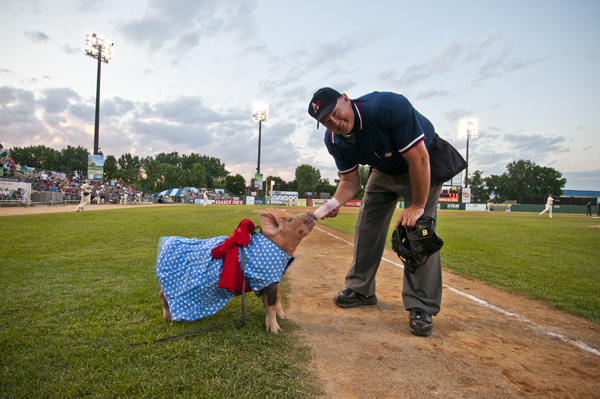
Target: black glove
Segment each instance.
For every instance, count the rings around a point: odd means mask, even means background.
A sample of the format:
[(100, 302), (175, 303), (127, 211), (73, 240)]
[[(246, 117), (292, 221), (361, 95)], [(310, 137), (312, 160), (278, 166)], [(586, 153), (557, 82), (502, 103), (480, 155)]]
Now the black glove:
[(417, 220), (415, 227), (413, 228), (399, 226), (394, 231), (392, 235), (392, 245), (393, 249), (403, 261), (404, 265), (410, 273), (414, 273), (417, 267), (426, 263), (428, 257), (439, 251), (443, 245), (443, 241), (436, 233), (433, 227), (434, 219), (429, 217), (425, 217)]

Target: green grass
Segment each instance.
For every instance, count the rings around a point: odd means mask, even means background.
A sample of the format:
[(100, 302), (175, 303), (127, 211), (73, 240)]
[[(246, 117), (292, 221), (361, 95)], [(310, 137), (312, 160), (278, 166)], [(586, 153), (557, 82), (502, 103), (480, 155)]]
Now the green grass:
[[(162, 319), (162, 310), (157, 295), (159, 287), (153, 267), (159, 237), (174, 235), (203, 238), (220, 235), (230, 235), (240, 219), (249, 218), (259, 225), (259, 220), (252, 207), (234, 206), (180, 206), (172, 207), (7, 217), (0, 218), (0, 256), (3, 261), (0, 270), (0, 295), (3, 305), (0, 311), (0, 391), (2, 397), (33, 398), (80, 397), (103, 398), (131, 397), (190, 398), (295, 398), (315, 397), (321, 392), (309, 370), (310, 349), (297, 335), (298, 326), (290, 321), (280, 322), (285, 333), (277, 335), (265, 331), (263, 307), (254, 294), (246, 295), (248, 326), (240, 327), (240, 297), (236, 298), (216, 315), (195, 322), (170, 324)], [(208, 328), (213, 329), (200, 335), (162, 343), (131, 345), (137, 343)]]
[[(600, 219), (561, 217), (539, 217), (535, 214), (517, 214), (513, 215), (484, 213), (476, 214), (455, 211), (440, 213), (438, 217), (438, 234), (445, 242), (442, 252), (442, 267), (471, 279), (479, 280), (512, 293), (544, 302), (549, 306), (600, 324), (600, 229), (587, 226), (600, 225)], [(340, 214), (336, 219), (325, 219), (322, 223), (353, 236), (356, 214)], [(392, 226), (390, 227), (387, 245), (390, 249)]]

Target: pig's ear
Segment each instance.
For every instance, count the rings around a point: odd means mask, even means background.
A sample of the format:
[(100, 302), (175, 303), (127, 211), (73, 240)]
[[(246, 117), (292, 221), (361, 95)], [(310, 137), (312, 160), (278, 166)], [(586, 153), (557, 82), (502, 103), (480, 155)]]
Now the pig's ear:
[(262, 224), (262, 231), (268, 235), (273, 236), (279, 233), (280, 229), (279, 220), (274, 214), (270, 212), (259, 214)]

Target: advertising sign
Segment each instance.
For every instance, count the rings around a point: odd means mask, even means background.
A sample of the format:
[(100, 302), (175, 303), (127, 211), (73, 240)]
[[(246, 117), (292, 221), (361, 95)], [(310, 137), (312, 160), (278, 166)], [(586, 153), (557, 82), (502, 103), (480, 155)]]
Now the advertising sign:
[(464, 187), (462, 193), (462, 202), (465, 203), (470, 203), (471, 201), (471, 190), (470, 186), (469, 188)]
[(454, 202), (458, 203), (459, 201), (459, 187), (455, 186), (443, 186), (441, 191), (440, 194), (439, 202)]
[(288, 199), (297, 200), (298, 198), (298, 192), (277, 191), (273, 191), (272, 193), (271, 200), (271, 204), (276, 205), (286, 205), (288, 200)]
[(102, 180), (103, 176), (104, 156), (102, 155), (94, 155), (88, 154), (88, 179), (93, 180)]
[(214, 200), (214, 204), (217, 205), (243, 205), (243, 200)]
[(263, 176), (264, 175), (256, 173), (258, 174), (255, 174), (255, 182), (254, 187), (258, 189), (259, 191), (262, 190), (263, 182)]
[(486, 204), (468, 204), (464, 206), (467, 211), (486, 211)]
[(346, 207), (360, 207), (362, 203), (362, 201), (360, 200), (350, 200), (343, 206)]

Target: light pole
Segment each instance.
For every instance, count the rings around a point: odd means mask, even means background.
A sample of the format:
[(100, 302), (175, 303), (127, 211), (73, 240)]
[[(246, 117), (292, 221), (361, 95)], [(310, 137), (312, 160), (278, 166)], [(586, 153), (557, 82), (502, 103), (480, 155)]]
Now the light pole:
[(88, 32), (86, 36), (86, 55), (87, 55), (98, 60), (97, 79), (96, 104), (95, 119), (94, 144), (94, 155), (98, 155), (99, 137), (99, 120), (100, 98), (101, 63), (103, 62), (108, 64), (112, 59), (113, 55), (113, 46), (114, 44), (107, 39), (90, 32)]
[[(258, 152), (257, 175), (260, 175), (260, 164), (261, 142), (261, 127), (262, 121), (267, 122), (268, 118), (268, 105), (259, 103), (255, 103), (253, 107), (253, 118), (259, 121), (259, 129)], [(260, 193), (260, 188), (259, 191)]]
[(468, 166), (469, 144), (469, 138), (476, 138), (478, 135), (478, 131), (477, 120), (471, 119), (467, 119), (463, 120), (460, 120), (459, 135), (462, 139), (466, 137), (467, 141), (466, 154), (466, 158), (467, 166), (465, 170), (465, 182), (464, 180), (465, 187), (467, 187), (468, 179)]

